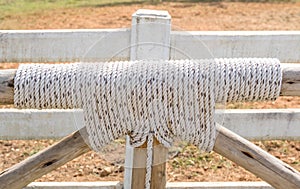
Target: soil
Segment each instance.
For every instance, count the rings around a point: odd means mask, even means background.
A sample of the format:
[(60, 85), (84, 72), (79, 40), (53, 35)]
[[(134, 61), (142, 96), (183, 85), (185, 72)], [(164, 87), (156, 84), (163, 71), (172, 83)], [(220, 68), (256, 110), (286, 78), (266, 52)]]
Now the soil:
[(161, 10), (168, 10), (172, 18), (172, 25), (187, 30), (300, 30), (300, 3), (249, 3), (233, 2), (187, 3), (176, 3), (166, 2), (155, 5), (147, 3), (138, 3), (129, 5), (89, 7), (62, 9), (35, 13), (28, 15), (24, 15), (5, 18), (0, 24), (0, 29), (73, 29), (96, 28), (119, 28), (130, 27), (131, 21), (131, 15), (137, 10), (143, 8)]
[[(168, 10), (172, 17), (172, 24), (178, 28), (185, 30), (300, 30), (300, 3), (245, 3), (237, 2), (185, 3), (177, 3), (165, 2), (154, 5), (147, 3), (125, 5), (90, 7), (83, 7), (53, 10), (42, 12), (33, 13), (28, 15), (5, 17), (0, 23), (0, 29), (56, 29), (111, 28), (130, 27), (131, 21), (131, 15), (138, 9), (143, 8), (163, 10)], [(246, 171), (232, 162), (215, 153), (201, 153), (192, 146), (185, 145), (174, 152), (171, 157), (167, 162), (167, 181), (256, 181), (260, 179)], [(124, 167), (121, 163), (124, 156), (115, 150), (114, 155), (121, 157), (121, 160), (108, 161), (109, 157), (98, 154), (94, 152), (90, 152), (45, 175), (36, 181), (89, 181), (114, 180), (123, 181)], [(8, 141), (0, 140), (0, 171), (9, 167), (36, 153), (40, 150), (58, 141), (53, 140), (25, 141), (19, 140)], [(300, 171), (300, 141), (258, 141), (254, 143), (267, 151)], [(300, 108), (300, 97), (280, 97), (277, 101), (264, 103), (254, 103), (232, 104), (227, 105), (228, 108)], [(18, 64), (1, 64), (0, 69), (7, 68), (15, 68)], [(2, 107), (10, 108), (12, 105)]]

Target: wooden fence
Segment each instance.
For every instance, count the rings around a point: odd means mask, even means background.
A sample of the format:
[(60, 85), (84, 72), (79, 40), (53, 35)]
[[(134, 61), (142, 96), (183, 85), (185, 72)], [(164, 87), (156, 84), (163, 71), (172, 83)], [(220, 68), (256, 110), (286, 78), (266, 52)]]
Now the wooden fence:
[[(264, 31), (244, 32), (236, 31), (228, 32), (172, 31), (170, 23), (172, 17), (165, 11), (155, 11), (150, 14), (144, 10), (139, 10), (133, 17), (132, 28), (128, 29), (71, 30), (54, 30), (0, 31), (0, 63), (19, 62), (64, 62), (87, 61), (101, 61), (132, 60), (149, 58), (178, 59), (253, 57), (274, 57), (285, 63), (300, 63), (300, 31), (282, 31), (274, 32)], [(61, 138), (80, 128), (75, 128), (74, 117), (82, 121), (82, 110), (32, 110), (0, 109), (0, 139), (4, 140), (19, 139), (36, 139)], [(264, 140), (269, 139), (277, 139), (300, 140), (300, 109), (273, 109), (271, 110), (227, 110), (219, 114), (225, 115), (224, 122), (227, 128), (248, 139)], [(290, 83), (292, 89), (286, 95), (300, 94), (300, 82)], [(149, 43), (158, 43), (159, 48), (152, 49)], [(133, 181), (125, 184), (125, 188), (130, 188)], [(268, 185), (262, 184), (259, 188), (272, 188)], [(240, 186), (240, 188), (256, 188), (249, 183), (248, 187)], [(292, 68), (299, 70), (298, 66), (292, 64)], [(286, 69), (294, 75), (293, 69)], [(213, 188), (223, 188), (217, 184)], [(0, 72), (0, 77), (6, 72)], [(153, 26), (153, 19), (156, 20)], [(129, 180), (134, 179), (129, 176)]]
[[(124, 60), (130, 60), (131, 34), (131, 29), (101, 29), (89, 30), (84, 30), (12, 30), (0, 31), (0, 62), (60, 62), (91, 61)], [(169, 59), (181, 59), (192, 58), (196, 59), (203, 58), (223, 58), (246, 57), (277, 57), (281, 62), (288, 63), (300, 63), (300, 31), (220, 31), (216, 32), (204, 31), (170, 31), (169, 37), (170, 43), (166, 46), (171, 47)], [(208, 52), (209, 48), (213, 55)], [(88, 50), (92, 47), (91, 51)]]

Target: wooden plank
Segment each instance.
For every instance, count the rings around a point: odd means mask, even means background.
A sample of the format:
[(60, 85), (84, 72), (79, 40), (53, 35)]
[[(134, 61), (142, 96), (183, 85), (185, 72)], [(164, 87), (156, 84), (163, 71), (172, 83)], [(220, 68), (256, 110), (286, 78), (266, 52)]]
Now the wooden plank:
[(166, 189), (274, 189), (273, 187), (268, 184), (264, 182), (170, 182), (172, 183), (167, 183)]
[[(282, 189), (298, 189), (300, 186), (300, 173), (286, 164), (261, 149), (255, 145), (221, 126), (220, 125), (217, 129), (218, 134), (215, 142), (214, 151), (225, 157), (237, 163), (259, 177), (263, 179), (275, 188)], [(79, 133), (84, 133), (84, 129), (80, 130), (67, 137), (60, 142), (51, 147), (42, 151), (7, 170), (0, 173), (0, 188), (4, 189), (9, 188), (20, 188), (24, 187), (29, 183), (41, 176), (82, 154), (90, 150), (88, 146)]]
[(10, 103), (10, 105), (13, 101), (14, 95), (14, 76), (16, 72), (16, 70), (11, 69), (9, 70), (0, 70), (0, 103), (3, 104)]
[(126, 60), (129, 60), (129, 49), (123, 48), (129, 46), (130, 42), (130, 33), (129, 29), (96, 29), (84, 30), (79, 30), (0, 30), (0, 63), (3, 62), (65, 62), (88, 61)]
[[(76, 30), (4, 30), (0, 31), (0, 62), (70, 62), (79, 61), (86, 52), (95, 42), (99, 41), (92, 51), (85, 56), (91, 61), (109, 60), (113, 57), (114, 60), (129, 60), (130, 56), (129, 48), (124, 48), (130, 46), (130, 31), (127, 29), (114, 29)], [(171, 59), (200, 58), (221, 58), (244, 57), (270, 57), (279, 58), (280, 62), (293, 63), (300, 62), (300, 43), (300, 31), (180, 31), (172, 31), (171, 36), (170, 55)], [(205, 46), (209, 48), (212, 53), (209, 53)]]
[(296, 170), (291, 167), (273, 156), (264, 151), (257, 146), (225, 128), (220, 125), (217, 130), (218, 131), (214, 149), (215, 152), (220, 154), (225, 157), (238, 164), (262, 179), (267, 182), (274, 187), (279, 189), (283, 189), (287, 188), (292, 189), (300, 189), (300, 173)]
[[(151, 188), (155, 189), (165, 187), (166, 183), (166, 163), (168, 151), (168, 149), (163, 146), (155, 139), (153, 142), (153, 163), (151, 177)], [(126, 153), (126, 159), (130, 159), (130, 158), (134, 159), (132, 167), (134, 168), (132, 171), (132, 188), (144, 188), (145, 184), (145, 179), (146, 173), (145, 164), (147, 156), (147, 145), (145, 142), (143, 145), (137, 148), (132, 148), (133, 154), (133, 158), (132, 155)], [(136, 178), (141, 178), (139, 179)]]
[[(82, 110), (61, 110), (57, 109), (45, 110), (30, 110), (26, 109), (24, 110), (12, 109), (0, 109), (0, 140), (31, 139), (46, 139), (61, 138), (75, 131), (80, 128), (83, 117)], [(300, 129), (299, 125), (300, 119), (300, 109), (265, 109), (257, 110), (253, 109), (249, 110), (243, 110), (235, 109), (233, 110), (226, 110), (219, 113), (216, 115), (224, 117), (223, 126), (243, 137), (249, 140), (273, 140), (277, 139), (282, 140), (300, 140)]]
[[(275, 189), (272, 187), (268, 184), (264, 182), (170, 182), (166, 184), (166, 189)], [(23, 189), (62, 189), (60, 188), (67, 189), (122, 189), (123, 186), (121, 182), (115, 181), (106, 181), (102, 182), (34, 182), (30, 184), (26, 187)]]
[(86, 134), (85, 127), (79, 131), (73, 133), (54, 145), (47, 148), (32, 156), (10, 168), (0, 173), (0, 189), (13, 189), (22, 188), (31, 182), (45, 174), (61, 166), (75, 158), (91, 150), (85, 142), (82, 136)]
[(166, 185), (166, 164), (168, 156), (168, 148), (165, 147), (161, 144), (155, 139), (154, 138), (153, 145), (153, 164), (151, 176), (151, 189), (157, 189), (162, 188), (164, 189)]
[(281, 63), (283, 76), (282, 81), (282, 86), (280, 95), (285, 96), (299, 96), (300, 92), (300, 64), (282, 64)]
[(47, 110), (25, 109), (0, 109), (0, 139), (2, 140), (39, 139), (60, 139), (79, 129), (83, 126), (83, 115), (82, 110), (76, 110), (71, 109), (67, 110), (51, 109)]
[(243, 58), (253, 57), (262, 58), (266, 57), (277, 58), (282, 62), (291, 63), (300, 63), (300, 31), (173, 31), (171, 34), (171, 59), (187, 59), (194, 58), (192, 59), (209, 58)]
[(251, 109), (247, 110), (234, 109), (230, 110), (221, 111), (218, 115), (224, 118), (222, 125), (228, 129), (249, 140), (300, 140), (300, 129), (299, 125), (300, 121), (300, 109)]
[(103, 181), (101, 182), (35, 182), (31, 183), (23, 189), (122, 189), (122, 183), (118, 181)]

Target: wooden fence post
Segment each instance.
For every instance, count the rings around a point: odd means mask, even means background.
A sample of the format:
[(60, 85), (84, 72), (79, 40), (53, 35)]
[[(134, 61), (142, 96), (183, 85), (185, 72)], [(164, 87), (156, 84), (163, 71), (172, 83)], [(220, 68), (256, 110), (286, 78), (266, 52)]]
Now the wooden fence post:
[[(170, 45), (171, 17), (167, 11), (159, 11), (140, 9), (132, 15), (131, 45), (130, 50), (130, 60), (155, 59), (163, 59), (168, 60), (170, 55)], [(144, 188), (145, 184), (146, 168), (146, 143), (138, 148), (133, 148), (129, 146), (128, 136), (127, 138), (125, 165), (124, 188), (139, 189)], [(164, 189), (166, 184), (166, 175), (165, 171), (166, 167), (166, 159), (168, 150), (156, 140), (154, 140), (153, 147), (153, 163), (151, 177), (151, 188), (160, 189)]]

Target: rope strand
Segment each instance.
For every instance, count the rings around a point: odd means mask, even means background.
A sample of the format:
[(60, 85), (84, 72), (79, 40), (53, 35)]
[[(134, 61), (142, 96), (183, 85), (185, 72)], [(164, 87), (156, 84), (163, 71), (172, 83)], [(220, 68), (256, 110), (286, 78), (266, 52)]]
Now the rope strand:
[(151, 183), (151, 176), (153, 160), (153, 134), (151, 131), (148, 135), (147, 140), (148, 138), (147, 143), (147, 152), (146, 169), (145, 185), (145, 189), (150, 189)]

